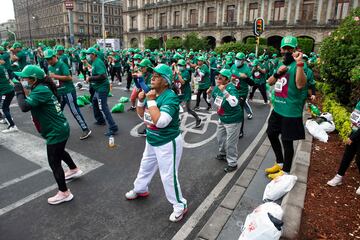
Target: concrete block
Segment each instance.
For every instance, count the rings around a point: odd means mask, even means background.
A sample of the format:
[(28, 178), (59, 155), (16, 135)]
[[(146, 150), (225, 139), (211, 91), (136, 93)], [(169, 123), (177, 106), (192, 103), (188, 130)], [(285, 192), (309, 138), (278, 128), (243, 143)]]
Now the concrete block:
[(264, 156), (261, 156), (256, 154), (250, 161), (247, 167), (247, 168), (251, 169), (258, 170), (260, 166), (264, 159)]
[(217, 238), (221, 231), (223, 227), (224, 226), (231, 215), (233, 211), (230, 210), (222, 207), (218, 207), (205, 225), (201, 230), (198, 236), (199, 237), (205, 239), (211, 240), (215, 240)]
[(302, 141), (300, 143), (300, 151), (302, 151), (306, 152), (311, 153), (312, 144), (308, 142)]
[(265, 145), (261, 145), (256, 153), (256, 155), (262, 156), (265, 157), (270, 147), (270, 146)]
[(301, 221), (302, 212), (302, 208), (290, 204), (286, 204), (288, 205), (283, 206), (284, 214), (283, 218), (284, 224), (282, 234), (282, 238), (280, 239), (296, 239), (298, 235), (300, 227)]
[(248, 187), (256, 172), (256, 171), (252, 169), (246, 168), (241, 175), (235, 184), (242, 187), (246, 188)]
[(304, 203), (306, 192), (307, 187), (305, 183), (297, 182), (291, 191), (285, 195), (282, 201), (282, 206), (284, 206), (288, 204), (298, 207), (302, 209), (304, 208)]
[(306, 165), (301, 163), (295, 162), (295, 166), (292, 169), (291, 174), (296, 175), (298, 178), (297, 182), (305, 183), (306, 185), (307, 181), (309, 169), (309, 166)]
[(294, 162), (300, 164), (307, 166), (310, 166), (310, 161), (311, 153), (309, 152), (300, 151), (298, 150), (295, 157)]
[(223, 200), (221, 204), (220, 204), (221, 206), (230, 210), (234, 210), (244, 193), (245, 192), (245, 188), (240, 186), (234, 185), (230, 190)]
[(269, 146), (270, 148), (271, 144), (268, 138), (266, 136), (266, 138), (263, 143), (262, 145), (267, 146)]

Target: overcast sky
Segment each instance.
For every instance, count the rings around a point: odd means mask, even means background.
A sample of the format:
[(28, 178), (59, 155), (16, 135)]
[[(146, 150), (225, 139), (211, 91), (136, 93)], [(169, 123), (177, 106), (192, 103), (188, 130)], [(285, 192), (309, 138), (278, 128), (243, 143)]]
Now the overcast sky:
[(6, 22), (6, 21), (10, 19), (14, 19), (14, 13), (12, 0), (0, 0), (1, 1), (0, 10), (0, 23)]

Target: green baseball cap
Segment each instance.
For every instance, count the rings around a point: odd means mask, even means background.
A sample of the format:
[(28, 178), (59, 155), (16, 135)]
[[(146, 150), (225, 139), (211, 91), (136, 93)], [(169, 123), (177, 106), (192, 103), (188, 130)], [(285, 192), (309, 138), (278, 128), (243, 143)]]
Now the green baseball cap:
[(232, 75), (231, 71), (228, 69), (222, 69), (219, 74), (225, 77), (230, 80)]
[(255, 58), (255, 54), (254, 53), (250, 53), (248, 57), (251, 58)]
[(254, 65), (252, 66), (258, 66), (260, 62), (259, 61), (258, 59), (255, 59), (252, 64)]
[(183, 59), (183, 56), (177, 53), (172, 57), (177, 60), (182, 59)]
[(152, 68), (154, 71), (155, 72), (162, 76), (169, 84), (170, 85), (172, 84), (173, 74), (173, 73), (171, 69), (168, 65), (164, 64), (160, 64), (153, 68)]
[(206, 62), (205, 57), (201, 56), (197, 58), (197, 61), (200, 61), (205, 62), (205, 60)]
[(49, 59), (55, 56), (56, 56), (56, 54), (53, 50), (49, 49), (48, 49), (46, 50), (45, 50), (44, 54), (44, 58), (47, 59)]
[(152, 68), (153, 66), (153, 65), (149, 59), (144, 59), (137, 65), (140, 67), (145, 67)]
[(5, 48), (2, 46), (0, 46), (0, 51), (5, 51)]
[(93, 54), (97, 55), (98, 53), (98, 52), (94, 47), (90, 47), (90, 49), (89, 47), (85, 53), (88, 54)]
[(55, 49), (57, 51), (64, 51), (65, 50), (64, 46), (60, 45), (57, 45)]
[(18, 48), (22, 48), (22, 47), (21, 43), (17, 42), (15, 42), (12, 46), (13, 49)]
[(272, 57), (272, 58), (276, 58), (277, 56), (277, 54), (273, 54)]
[(6, 48), (9, 44), (9, 42), (7, 41), (3, 41), (1, 45)]
[(44, 79), (45, 77), (45, 73), (39, 66), (35, 65), (28, 65), (20, 72), (14, 72), (14, 74), (22, 78), (29, 78)]
[(135, 54), (133, 58), (136, 59), (142, 59), (142, 56), (139, 54)]
[(286, 47), (284, 46), (288, 46), (292, 48), (296, 48), (298, 44), (297, 38), (292, 36), (286, 36), (282, 38), (281, 43), (281, 48)]
[(187, 65), (186, 64), (186, 61), (183, 59), (179, 59), (181, 60), (178, 60), (177, 64), (183, 66)]
[(236, 54), (235, 58), (239, 60), (244, 60), (246, 57), (244, 53), (240, 52)]

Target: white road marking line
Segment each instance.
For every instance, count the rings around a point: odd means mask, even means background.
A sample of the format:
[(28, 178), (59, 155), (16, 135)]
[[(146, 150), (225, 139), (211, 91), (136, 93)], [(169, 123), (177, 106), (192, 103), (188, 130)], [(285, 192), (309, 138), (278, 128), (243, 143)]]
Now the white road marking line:
[[(45, 140), (41, 138), (25, 132), (19, 131), (12, 133), (4, 134), (0, 132), (0, 145), (1, 145), (9, 150), (41, 167), (43, 169), (51, 171), (50, 166), (49, 168), (47, 157)], [(103, 165), (103, 164), (81, 154), (68, 149), (67, 150), (71, 156), (78, 167), (86, 174), (95, 169)], [(0, 210), (0, 216), (12, 210), (45, 194), (57, 188), (56, 184), (39, 191), (24, 198), (1, 209)], [(7, 127), (0, 127), (4, 129)], [(15, 179), (11, 181), (17, 181)]]
[(1, 184), (0, 186), (0, 190), (9, 186), (15, 184), (19, 182), (27, 179), (33, 176), (42, 172), (47, 171), (47, 169), (43, 168), (41, 168), (26, 174), (22, 176), (11, 180), (7, 182)]

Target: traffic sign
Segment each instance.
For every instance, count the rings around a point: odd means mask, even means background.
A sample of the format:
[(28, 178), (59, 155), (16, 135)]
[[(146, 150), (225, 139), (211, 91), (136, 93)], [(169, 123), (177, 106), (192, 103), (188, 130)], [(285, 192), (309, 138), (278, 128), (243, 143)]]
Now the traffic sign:
[(254, 21), (254, 34), (255, 36), (259, 36), (263, 33), (264, 29), (264, 19), (262, 18), (256, 18)]
[(73, 10), (74, 9), (74, 5), (73, 0), (66, 0), (65, 2), (65, 6), (67, 10)]

